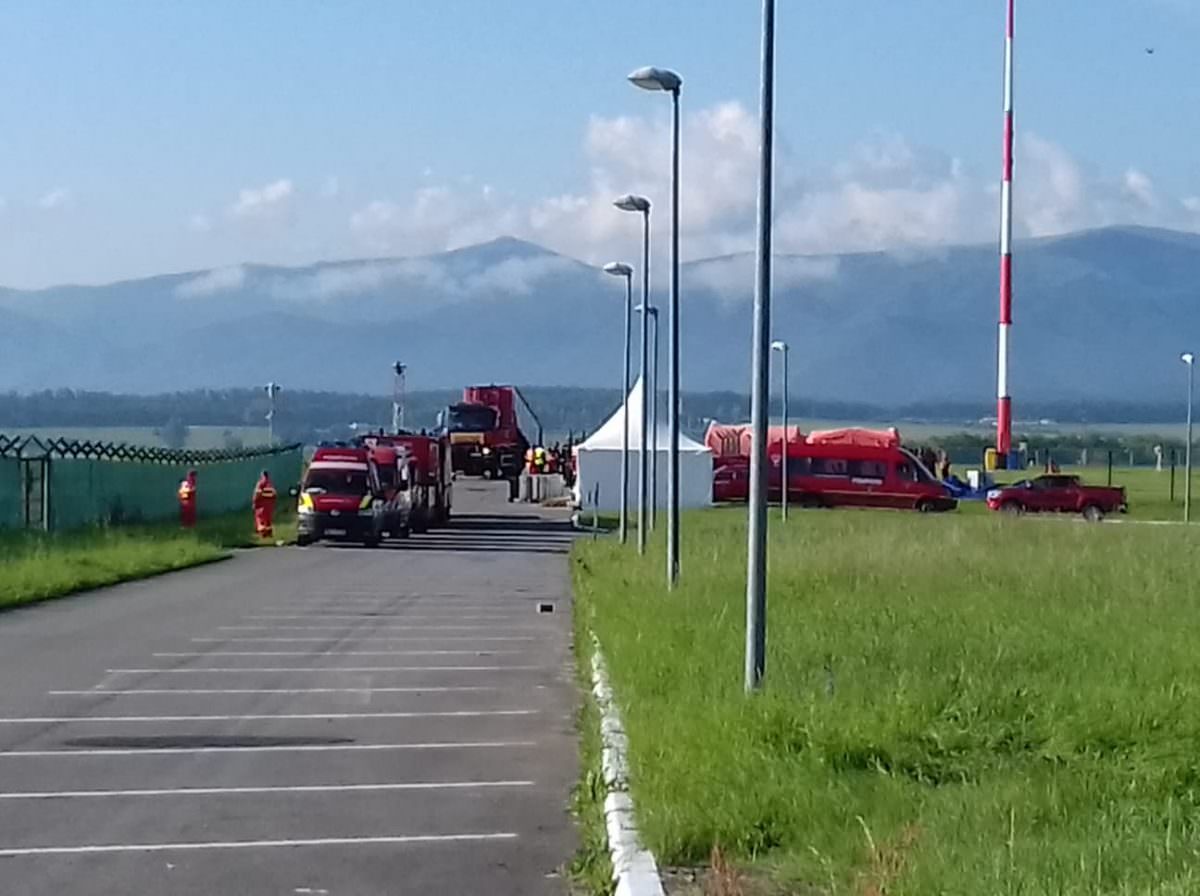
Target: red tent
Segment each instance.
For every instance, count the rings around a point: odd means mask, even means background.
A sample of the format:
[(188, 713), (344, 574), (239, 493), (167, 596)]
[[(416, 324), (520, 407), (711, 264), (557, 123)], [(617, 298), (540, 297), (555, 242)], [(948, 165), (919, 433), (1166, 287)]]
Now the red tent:
[(899, 447), (901, 443), (899, 431), (894, 427), (883, 430), (873, 430), (861, 428), (846, 428), (833, 430), (815, 431), (809, 434), (806, 441), (812, 445), (851, 445), (855, 446), (889, 448)]
[[(739, 456), (746, 457), (750, 455), (753, 441), (751, 424), (724, 424), (713, 421), (709, 426), (703, 443), (712, 451), (714, 458)], [(779, 445), (785, 439), (785, 431), (783, 426), (769, 426), (768, 431), (768, 448)], [(799, 427), (790, 424), (786, 429), (786, 439), (790, 445), (803, 443), (804, 436)]]

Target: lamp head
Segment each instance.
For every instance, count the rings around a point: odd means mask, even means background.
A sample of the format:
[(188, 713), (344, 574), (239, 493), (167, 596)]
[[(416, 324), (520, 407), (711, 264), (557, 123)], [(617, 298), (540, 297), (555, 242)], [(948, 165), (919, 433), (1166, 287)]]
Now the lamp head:
[(788, 351), (788, 347), (787, 343), (779, 340), (771, 342), (771, 349), (775, 351), (784, 352)]
[(604, 272), (614, 276), (631, 277), (633, 273), (633, 268), (627, 264), (619, 262), (611, 262), (603, 266)]
[(1186, 352), (1181, 355), (1181, 359), (1185, 364), (1190, 365), (1194, 364), (1195, 357), (1193, 353), (1189, 352)]
[(682, 85), (682, 78), (676, 73), (670, 70), (647, 66), (636, 70), (628, 75), (628, 80), (638, 87), (647, 90), (659, 90), (675, 93), (679, 92)]
[(651, 207), (651, 203), (649, 199), (643, 196), (632, 194), (626, 194), (613, 201), (614, 206), (625, 211), (646, 213), (650, 211)]

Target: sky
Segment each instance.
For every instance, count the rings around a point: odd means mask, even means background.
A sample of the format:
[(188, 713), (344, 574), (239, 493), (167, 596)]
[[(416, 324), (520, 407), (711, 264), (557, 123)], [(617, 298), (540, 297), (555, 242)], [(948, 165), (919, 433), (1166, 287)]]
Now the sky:
[[(682, 252), (688, 260), (747, 250), (754, 245), (760, 4), (751, 0), (606, 0), (602, 2), (447, 0), (197, 2), (6, 0), (0, 6), (0, 284), (13, 287), (99, 282), (253, 262), (298, 265), (324, 259), (421, 255), (511, 234), (592, 263), (637, 254), (639, 221), (610, 207), (612, 197), (633, 190), (653, 199), (655, 252), (666, 245), (669, 190), (669, 99), (629, 86), (625, 74), (646, 63), (673, 68), (684, 77)], [(778, 16), (776, 244), (780, 252), (809, 254), (913, 248), (994, 240), (998, 226), (1004, 0), (780, 0)], [(1200, 230), (1200, 74), (1200, 0), (1017, 0), (1016, 228), (1024, 237), (1122, 222)]]

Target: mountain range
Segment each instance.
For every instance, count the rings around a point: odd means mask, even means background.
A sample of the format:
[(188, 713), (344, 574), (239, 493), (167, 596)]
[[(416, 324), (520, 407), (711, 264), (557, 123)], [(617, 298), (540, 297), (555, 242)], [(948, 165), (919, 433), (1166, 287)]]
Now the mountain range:
[[(516, 239), (505, 238), (431, 256), (327, 262), (294, 269), (251, 264), (98, 285), (0, 291), (0, 391), (65, 387), (144, 393), (203, 387), (220, 388), (275, 381), (292, 388), (387, 393), (393, 360), (406, 362), (412, 388), (450, 387), (486, 381), (610, 387), (619, 384), (623, 285), (592, 266)], [(994, 246), (957, 246), (934, 249), (821, 256), (780, 256), (776, 259), (772, 332), (792, 345), (792, 390), (816, 398), (898, 404), (925, 399), (970, 400), (994, 394), (998, 265)], [(1121, 226), (1023, 242), (1015, 247), (1012, 394), (1049, 399), (1163, 400), (1183, 388), (1179, 352), (1200, 343), (1200, 235)], [(681, 267), (682, 377), (687, 390), (748, 388), (754, 257), (744, 254), (690, 262)], [(666, 362), (666, 267), (655, 273), (654, 302), (664, 309), (663, 366)]]

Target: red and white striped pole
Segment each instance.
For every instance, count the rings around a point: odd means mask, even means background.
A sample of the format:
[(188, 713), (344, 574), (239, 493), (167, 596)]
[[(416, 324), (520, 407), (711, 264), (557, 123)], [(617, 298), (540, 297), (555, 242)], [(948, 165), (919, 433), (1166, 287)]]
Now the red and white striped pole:
[(1004, 142), (1003, 175), (1001, 189), (1000, 274), (1000, 309), (998, 339), (998, 399), (996, 448), (1002, 467), (1006, 465), (1011, 446), (1012, 409), (1008, 381), (1008, 372), (1010, 344), (1009, 340), (1012, 322), (1012, 190), (1014, 126), (1013, 119), (1013, 53), (1014, 31), (1014, 0), (1007, 0), (1007, 19), (1004, 73)]

